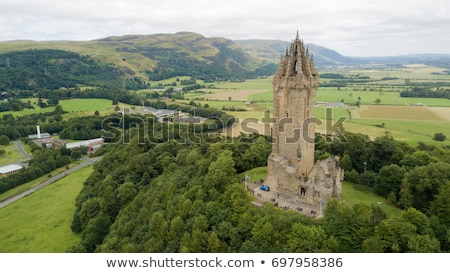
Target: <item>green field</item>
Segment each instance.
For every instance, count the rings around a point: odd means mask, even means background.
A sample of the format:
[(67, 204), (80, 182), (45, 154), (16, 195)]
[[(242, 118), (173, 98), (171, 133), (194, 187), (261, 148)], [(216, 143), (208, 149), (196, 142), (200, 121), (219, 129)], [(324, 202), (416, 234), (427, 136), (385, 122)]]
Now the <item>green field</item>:
[(11, 164), (16, 162), (22, 159), (22, 158), (19, 153), (15, 148), (14, 144), (12, 142), (11, 144), (6, 146), (0, 145), (0, 149), (5, 151), (5, 153), (4, 155), (0, 155), (0, 166)]
[[(102, 114), (108, 114), (113, 112), (114, 107), (111, 100), (103, 99), (92, 98), (90, 99), (80, 99), (60, 100), (59, 104), (63, 109), (64, 111), (69, 112), (64, 116), (67, 118), (89, 114), (94, 114), (95, 111), (99, 111), (101, 115)], [(21, 111), (11, 111), (1, 112), (0, 116), (7, 114), (11, 114), (15, 116), (22, 116), (36, 114), (45, 113), (54, 111), (55, 107), (51, 107), (41, 108), (36, 104), (32, 104), (35, 109), (25, 109)], [(22, 99), (27, 102), (28, 100), (32, 102), (38, 99), (33, 99)]]
[(54, 183), (28, 196), (5, 207), (0, 209), (0, 252), (11, 253), (62, 253), (69, 247), (80, 239), (78, 235), (71, 232), (70, 227), (75, 207), (75, 199), (82, 187), (85, 180), (93, 171), (93, 167), (90, 166), (73, 173)]
[[(450, 120), (446, 117), (450, 113), (444, 109), (450, 109), (450, 100), (441, 98), (406, 98), (400, 97), (399, 92), (404, 87), (392, 86), (388, 83), (375, 81), (387, 76), (398, 77), (398, 83), (404, 83), (407, 76), (415, 81), (435, 80), (450, 81), (450, 77), (445, 75), (433, 75), (429, 73), (442, 71), (442, 69), (419, 66), (413, 66), (402, 69), (391, 69), (383, 71), (372, 70), (350, 71), (346, 72), (347, 75), (360, 73), (371, 77), (374, 81), (369, 84), (355, 85), (342, 88), (328, 88), (320, 87), (315, 98), (315, 102), (342, 102), (351, 105), (360, 99), (362, 109), (356, 108), (351, 109), (351, 120), (348, 109), (342, 108), (332, 108), (332, 124), (341, 117), (348, 117), (344, 124), (344, 128), (352, 132), (366, 134), (373, 138), (384, 135), (388, 130), (397, 140), (402, 140), (414, 146), (419, 142), (439, 146), (450, 145), (450, 140), (443, 142), (437, 142), (432, 140), (434, 133), (443, 133), (450, 137)], [(273, 95), (271, 78), (248, 80), (244, 82), (226, 82), (214, 83), (214, 88), (208, 89), (208, 93), (195, 93), (189, 94), (189, 98), (218, 109), (233, 107), (246, 109), (248, 111), (226, 111), (240, 120), (247, 118), (254, 118), (261, 119), (265, 110), (272, 108)], [(314, 116), (324, 122), (328, 117), (324, 106), (314, 108)], [(386, 108), (370, 108), (362, 112), (363, 107), (376, 107), (377, 104)], [(325, 123), (316, 127), (319, 131), (325, 129)], [(255, 104), (249, 105), (244, 103), (251, 100)], [(380, 104), (375, 103), (376, 98), (381, 100)], [(422, 107), (411, 109), (411, 105)], [(380, 127), (383, 123), (385, 127)]]
[(100, 112), (108, 110), (112, 108), (113, 108), (112, 103), (112, 101), (107, 99), (98, 99), (92, 98), (90, 99), (78, 99), (62, 100), (58, 103), (63, 109), (64, 111), (71, 112), (95, 112), (96, 110)]

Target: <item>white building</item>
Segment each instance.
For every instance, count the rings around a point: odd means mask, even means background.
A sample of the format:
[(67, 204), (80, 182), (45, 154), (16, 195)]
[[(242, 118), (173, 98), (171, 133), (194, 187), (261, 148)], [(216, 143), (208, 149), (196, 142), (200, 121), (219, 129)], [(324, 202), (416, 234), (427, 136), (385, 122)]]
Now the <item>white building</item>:
[(73, 149), (78, 148), (85, 147), (89, 148), (88, 153), (93, 153), (104, 144), (104, 139), (102, 138), (97, 138), (95, 139), (85, 140), (83, 141), (71, 143), (67, 143), (66, 146), (67, 149)]
[(12, 173), (16, 172), (22, 169), (22, 166), (18, 164), (12, 164), (8, 165), (5, 165), (0, 167), (0, 176), (5, 176)]

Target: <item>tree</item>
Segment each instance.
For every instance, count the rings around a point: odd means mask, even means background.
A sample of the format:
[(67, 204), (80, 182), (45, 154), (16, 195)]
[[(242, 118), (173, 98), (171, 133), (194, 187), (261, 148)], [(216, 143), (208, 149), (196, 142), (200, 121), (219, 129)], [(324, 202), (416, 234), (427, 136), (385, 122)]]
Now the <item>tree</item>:
[(223, 192), (228, 184), (233, 180), (235, 174), (234, 163), (232, 156), (232, 152), (228, 150), (224, 150), (218, 157), (217, 160), (209, 165), (208, 172), (205, 177), (205, 184), (207, 188), (211, 193), (218, 192)]
[(1, 135), (0, 138), (0, 145), (9, 145), (10, 139), (7, 135)]
[(364, 252), (383, 252), (387, 253), (398, 252), (406, 252), (408, 249), (408, 242), (410, 238), (416, 234), (416, 228), (413, 224), (409, 223), (404, 220), (395, 218), (390, 218), (383, 221), (375, 227), (375, 231), (374, 236), (364, 241), (363, 246)]
[(403, 219), (412, 224), (416, 226), (417, 229), (417, 233), (423, 235), (427, 235), (433, 236), (433, 232), (431, 228), (430, 220), (429, 219), (425, 214), (414, 208), (410, 208), (405, 211), (402, 212), (402, 219)]
[(350, 171), (353, 169), (353, 164), (351, 160), (349, 155), (346, 152), (340, 161), (340, 166), (343, 168), (345, 172)]
[(441, 141), (442, 142), (446, 140), (446, 136), (442, 133), (435, 133), (433, 139), (433, 140), (437, 141)]
[(288, 236), (288, 242), (287, 240), (288, 248), (288, 252), (294, 252), (299, 253), (301, 252), (306, 253), (329, 252), (332, 250), (327, 248), (328, 237), (324, 229), (320, 226), (308, 226), (298, 223), (297, 223), (292, 226), (292, 229)]
[(94, 252), (96, 245), (100, 244), (103, 240), (104, 236), (109, 233), (109, 228), (111, 224), (111, 221), (109, 217), (102, 213), (100, 213), (97, 217), (90, 219), (85, 229), (82, 234), (81, 241), (82, 245), (90, 252)]
[(409, 238), (407, 246), (407, 252), (414, 253), (435, 253), (440, 252), (440, 245), (439, 241), (435, 238), (431, 237), (431, 236), (427, 234), (425, 235), (414, 235)]
[(380, 104), (381, 103), (381, 99), (379, 98), (378, 98), (374, 101), (376, 104)]
[(406, 154), (404, 158), (400, 161), (400, 164), (404, 166), (408, 169), (411, 169), (418, 166), (425, 166), (431, 163), (431, 157), (428, 152), (422, 151), (417, 151), (412, 154)]
[(390, 164), (392, 165), (383, 166), (380, 170), (376, 179), (375, 186), (375, 192), (381, 196), (388, 197), (390, 193), (394, 193), (398, 198), (403, 179), (405, 175), (405, 170), (402, 168), (395, 164)]
[(209, 235), (208, 242), (208, 246), (207, 248), (208, 252), (213, 253), (217, 253), (221, 251), (221, 243), (215, 231), (212, 231)]
[(448, 251), (450, 248), (450, 182), (447, 182), (444, 186), (440, 187), (439, 192), (436, 196), (435, 199), (431, 204), (429, 212), (430, 217), (432, 220), (432, 225), (437, 237), (441, 244), (442, 251)]
[(405, 177), (410, 185), (412, 196), (412, 205), (413, 207), (422, 211), (427, 211), (429, 207), (431, 202), (435, 199), (435, 195), (439, 193), (440, 188), (444, 185), (448, 184), (450, 177), (450, 163), (439, 162), (437, 163), (430, 163), (429, 165), (417, 167), (407, 173)]

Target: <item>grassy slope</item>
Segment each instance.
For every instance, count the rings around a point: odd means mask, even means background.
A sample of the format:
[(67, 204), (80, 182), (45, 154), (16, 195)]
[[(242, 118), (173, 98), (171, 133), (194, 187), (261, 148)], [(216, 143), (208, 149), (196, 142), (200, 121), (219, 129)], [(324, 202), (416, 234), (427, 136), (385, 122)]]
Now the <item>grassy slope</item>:
[(19, 253), (59, 253), (63, 252), (70, 246), (79, 239), (79, 236), (71, 232), (70, 226), (75, 206), (75, 199), (82, 187), (84, 181), (93, 172), (93, 167), (90, 166), (73, 173), (62, 179), (6, 207), (0, 209), (0, 252)]
[(379, 205), (386, 214), (390, 217), (399, 217), (401, 210), (387, 203), (386, 199), (375, 194), (370, 191), (370, 188), (360, 185), (352, 184), (347, 182), (343, 182), (343, 188), (342, 193), (341, 200), (347, 202), (350, 206), (358, 202), (363, 202), (369, 204), (375, 204)]

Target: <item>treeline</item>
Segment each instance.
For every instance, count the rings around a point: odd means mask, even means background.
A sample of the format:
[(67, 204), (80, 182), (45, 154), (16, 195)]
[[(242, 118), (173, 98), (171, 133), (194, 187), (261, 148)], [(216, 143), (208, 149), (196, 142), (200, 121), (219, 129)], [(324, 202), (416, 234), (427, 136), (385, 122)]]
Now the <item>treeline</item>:
[(359, 74), (346, 76), (343, 75), (338, 73), (322, 73), (324, 74), (320, 74), (320, 78), (325, 79), (331, 79), (330, 81), (326, 82), (321, 82), (320, 85), (322, 87), (346, 87), (348, 84), (363, 83), (375, 81), (368, 76), (367, 76)]
[[(425, 174), (411, 182), (411, 198), (429, 198), (429, 209), (415, 209), (412, 202), (399, 218), (390, 218), (375, 204), (358, 203), (351, 206), (333, 199), (326, 203), (323, 219), (315, 221), (297, 212), (291, 211), (281, 211), (268, 202), (260, 209), (251, 204), (252, 198), (240, 180), (238, 174), (258, 166), (265, 166), (271, 147), (269, 139), (258, 135), (236, 138), (221, 138), (219, 142), (205, 138), (196, 144), (175, 139), (159, 143), (142, 142), (142, 130), (136, 130), (127, 145), (111, 145), (103, 160), (96, 165), (93, 173), (87, 180), (76, 201), (76, 210), (73, 217), (72, 230), (81, 234), (81, 240), (66, 251), (71, 252), (244, 252), (250, 253), (259, 252), (440, 252), (450, 250), (448, 235), (450, 224), (449, 212), (450, 204), (450, 178), (446, 174), (450, 168), (447, 163), (430, 163), (442, 165), (434, 175), (441, 178), (433, 177), (425, 181), (438, 181), (432, 184), (432, 192), (418, 192), (420, 186), (414, 182), (427, 178)], [(362, 142), (345, 144), (342, 139), (325, 142), (318, 134), (317, 157), (323, 157), (331, 153), (348, 155), (347, 159), (341, 158), (342, 165), (351, 164), (351, 169), (358, 169), (366, 159), (366, 173), (380, 172), (384, 165), (377, 166), (373, 163), (407, 158), (407, 151), (417, 151), (404, 144), (393, 140), (388, 137), (373, 141), (363, 136), (346, 134), (350, 141), (355, 139)], [(437, 148), (425, 152), (434, 160), (446, 160), (450, 155), (449, 151)], [(387, 150), (380, 151), (373, 157), (369, 154), (381, 145), (387, 144)], [(417, 176), (424, 166), (410, 166)], [(351, 154), (350, 162), (345, 162)]]
[(414, 87), (409, 90), (404, 91), (400, 92), (400, 96), (403, 97), (409, 97), (430, 98), (445, 98), (450, 99), (450, 89), (444, 89), (438, 88), (437, 90), (433, 90), (429, 88), (419, 87)]
[(0, 54), (0, 91), (19, 90), (30, 90), (37, 91), (43, 89), (56, 90), (62, 88), (75, 88), (80, 85), (119, 89), (125, 85), (127, 89), (131, 90), (147, 88), (149, 86), (137, 78), (122, 80), (123, 76), (127, 75), (133, 71), (124, 70), (112, 65), (108, 65), (97, 62), (87, 56), (82, 56), (76, 53), (62, 50), (45, 49), (35, 50), (18, 51), (8, 53)]

